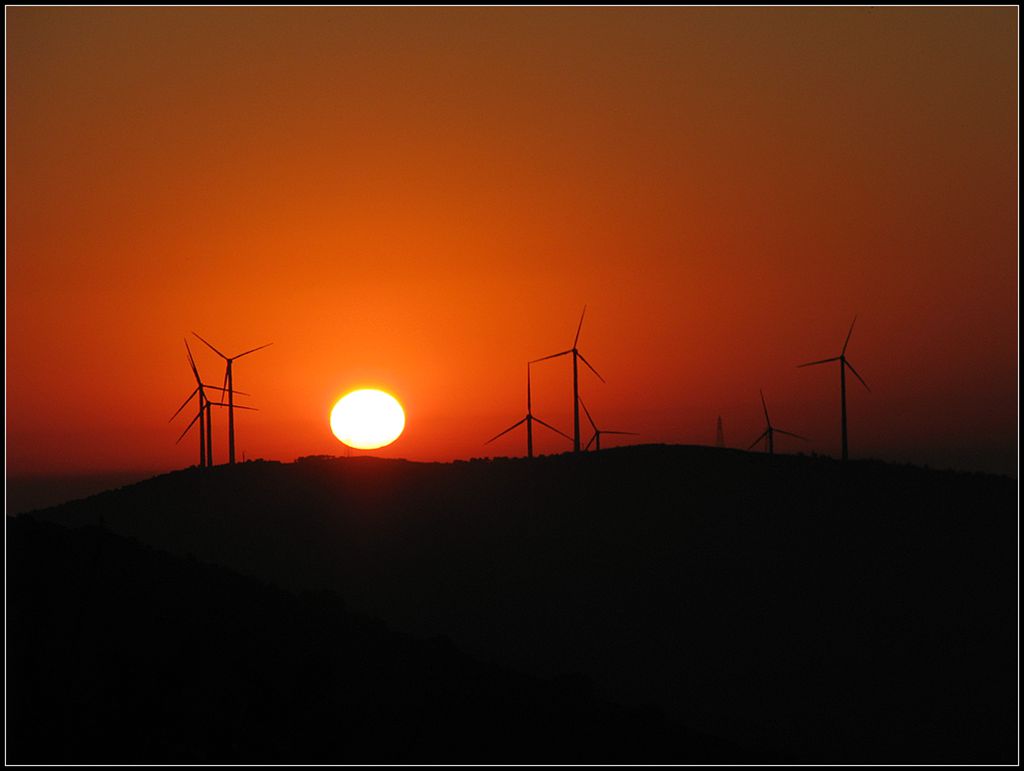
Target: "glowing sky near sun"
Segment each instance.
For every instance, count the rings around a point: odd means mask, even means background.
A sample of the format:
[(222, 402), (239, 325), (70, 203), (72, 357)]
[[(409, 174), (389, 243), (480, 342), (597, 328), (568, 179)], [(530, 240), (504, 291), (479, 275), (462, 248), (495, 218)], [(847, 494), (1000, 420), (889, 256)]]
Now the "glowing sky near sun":
[[(515, 433), (485, 448), (482, 442), (525, 415), (525, 361), (570, 347), (582, 305), (589, 304), (579, 347), (608, 382), (582, 374), (581, 393), (599, 424), (640, 433), (629, 441), (713, 444), (718, 415), (730, 446), (746, 447), (763, 430), (759, 387), (779, 425), (809, 438), (804, 451), (838, 454), (838, 374), (829, 368), (795, 369), (800, 362), (837, 355), (854, 313), (860, 317), (847, 354), (874, 391), (849, 390), (851, 455), (1003, 471), (1015, 467), (1017, 416), (1017, 8), (131, 8), (7, 7), (7, 452), (9, 473), (176, 468), (196, 462), (196, 448), (167, 419), (193, 386), (181, 339), (193, 329), (225, 351), (275, 344), (238, 362), (233, 378), (259, 412), (235, 415), (239, 455), (280, 459), (340, 451), (325, 416), (339, 395), (366, 386), (394, 393), (407, 410), (406, 432), (377, 454), (427, 461), (525, 452), (525, 439)], [(570, 368), (566, 357), (534, 370), (534, 414), (571, 434)], [(197, 364), (210, 383), (221, 384), (222, 365), (209, 350), (197, 350)], [(536, 433), (538, 453), (567, 450), (565, 439), (546, 431)]]

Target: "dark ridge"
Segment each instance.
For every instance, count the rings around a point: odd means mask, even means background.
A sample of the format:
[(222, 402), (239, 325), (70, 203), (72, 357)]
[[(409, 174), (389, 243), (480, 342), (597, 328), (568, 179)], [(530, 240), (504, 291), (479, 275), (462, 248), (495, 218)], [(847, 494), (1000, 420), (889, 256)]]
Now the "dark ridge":
[(362, 458), (310, 458), (291, 464), (260, 462), (175, 473), (36, 515), (74, 526), (105, 521), (111, 529), (179, 554), (187, 554), (292, 589), (327, 589), (341, 593), (351, 607), (420, 637), (444, 634), (469, 654), (542, 677), (582, 672), (602, 698), (635, 706), (654, 703), (672, 720), (719, 737), (813, 763), (1013, 763), (1016, 756), (1016, 482), (1008, 477), (935, 471), (909, 466), (685, 446), (639, 446), (585, 454), (430, 464)]
[(597, 698), (587, 677), (579, 675), (543, 680), (470, 659), (446, 637), (418, 641), (348, 609), (337, 595), (327, 592), (287, 592), (197, 561), (173, 557), (93, 526), (73, 530), (25, 517), (8, 521), (8, 761), (15, 763), (130, 764), (175, 763), (324, 763), (623, 762), (639, 757), (669, 762), (749, 761), (756, 756), (732, 744), (672, 725), (658, 708), (626, 709)]

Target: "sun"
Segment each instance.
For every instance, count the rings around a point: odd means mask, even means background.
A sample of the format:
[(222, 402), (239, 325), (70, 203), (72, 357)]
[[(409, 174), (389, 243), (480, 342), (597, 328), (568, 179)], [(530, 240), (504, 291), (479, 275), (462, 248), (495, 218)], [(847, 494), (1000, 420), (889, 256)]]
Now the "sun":
[(337, 401), (331, 411), (330, 424), (334, 434), (343, 444), (356, 449), (376, 449), (391, 444), (402, 434), (405, 424), (405, 413), (397, 399), (383, 391), (375, 389), (360, 389), (347, 394)]

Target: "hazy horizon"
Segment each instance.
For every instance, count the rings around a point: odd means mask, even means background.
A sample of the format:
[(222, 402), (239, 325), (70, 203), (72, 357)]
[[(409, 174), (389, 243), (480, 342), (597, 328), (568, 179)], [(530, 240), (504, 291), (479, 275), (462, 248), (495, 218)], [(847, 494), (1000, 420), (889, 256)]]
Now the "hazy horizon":
[[(106, 472), (67, 474), (43, 472), (6, 476), (7, 515), (15, 515), (68, 502), (172, 472), (184, 470), (186, 467), (151, 470), (122, 470)], [(383, 460), (402, 460), (415, 463), (449, 463), (502, 458), (523, 458), (519, 455), (484, 454), (469, 457), (444, 460), (431, 460), (395, 457), (383, 457), (371, 451), (354, 452), (350, 454), (326, 454), (333, 459), (374, 457)], [(1018, 479), (1017, 466), (1004, 471), (993, 471), (981, 462), (976, 468), (960, 468), (938, 463), (920, 463), (907, 460), (889, 460), (895, 465), (908, 465), (940, 471), (950, 471), (964, 473), (986, 473)], [(307, 456), (299, 456), (290, 459), (252, 458), (246, 460), (284, 463), (293, 463)], [(710, 443), (687, 445), (716, 449)], [(799, 455), (795, 453), (779, 453), (781, 455)], [(635, 445), (644, 445), (648, 443), (637, 441)], [(732, 450), (744, 449), (727, 447)]]

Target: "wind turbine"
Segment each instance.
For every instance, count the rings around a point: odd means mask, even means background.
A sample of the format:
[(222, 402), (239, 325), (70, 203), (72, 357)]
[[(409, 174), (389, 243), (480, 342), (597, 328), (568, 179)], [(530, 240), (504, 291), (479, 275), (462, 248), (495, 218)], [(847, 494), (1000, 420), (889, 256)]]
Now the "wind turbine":
[(635, 432), (608, 430), (599, 429), (594, 421), (581, 398), (580, 403), (583, 406), (584, 412), (594, 431), (593, 435), (587, 444), (584, 449), (588, 451), (592, 444), (595, 445), (595, 451), (600, 451), (600, 438), (602, 434), (631, 435), (640, 435)]
[(578, 368), (578, 360), (582, 360), (601, 381), (602, 383), (606, 382), (601, 376), (577, 349), (578, 342), (586, 309), (585, 305), (580, 320), (572, 348), (564, 351), (537, 359), (530, 362), (530, 364), (571, 354), (573, 363), (573, 403), (574, 425), (573, 450), (576, 454), (581, 451), (579, 404), (580, 406)]
[(233, 394), (234, 396), (232, 366), (234, 361), (242, 357), (267, 347), (273, 343), (262, 345), (231, 357), (226, 356), (210, 343), (193, 331), (194, 335), (203, 342), (226, 361), (226, 369), (224, 381), (228, 395), (228, 401), (229, 437), (229, 464), (235, 464), (235, 450), (234, 419), (233, 415), (234, 407)]
[(489, 444), (498, 438), (518, 427), (525, 422), (527, 429), (527, 458), (533, 458), (533, 430), (532, 423), (535, 421), (564, 437), (567, 439), (571, 439), (568, 435), (532, 415), (532, 405), (530, 371), (530, 365), (528, 362), (527, 397), (527, 413), (525, 417), (489, 440), (485, 444)]
[(797, 434), (776, 428), (772, 426), (762, 391), (759, 391), (766, 420), (766, 429), (748, 448), (748, 450), (753, 448), (764, 438), (767, 450), (770, 455), (774, 455), (774, 434), (777, 433), (789, 436), (803, 440), (807, 439)]
[[(171, 422), (198, 393), (199, 397), (199, 405), (197, 414), (197, 418), (203, 418), (205, 410), (207, 409), (207, 400), (201, 385), (196, 387), (182, 404), (171, 417), (168, 422)], [(207, 446), (205, 420), (201, 420), (199, 442), (200, 457), (199, 466), (204, 469), (207, 465)], [(177, 440), (180, 442), (181, 437)], [(188, 425), (191, 427), (192, 423)]]
[(846, 391), (846, 368), (848, 367), (870, 393), (870, 388), (853, 366), (846, 358), (845, 354), (857, 316), (855, 316), (839, 356), (821, 360), (809, 362), (798, 366), (800, 368), (838, 361), (840, 362), (841, 417), (842, 453), (842, 460), (846, 461), (848, 457), (847, 424)]
[[(205, 418), (200, 418), (200, 467), (212, 466), (212, 423), (210, 406), (211, 402), (204, 392), (206, 388), (223, 391), (223, 388), (203, 383), (186, 339), (185, 342), (189, 364), (197, 383), (196, 387), (171, 417), (168, 422), (172, 421), (198, 393), (199, 399), (199, 405), (198, 416), (202, 416), (205, 410)], [(239, 393), (243, 395), (249, 395), (244, 392)]]

